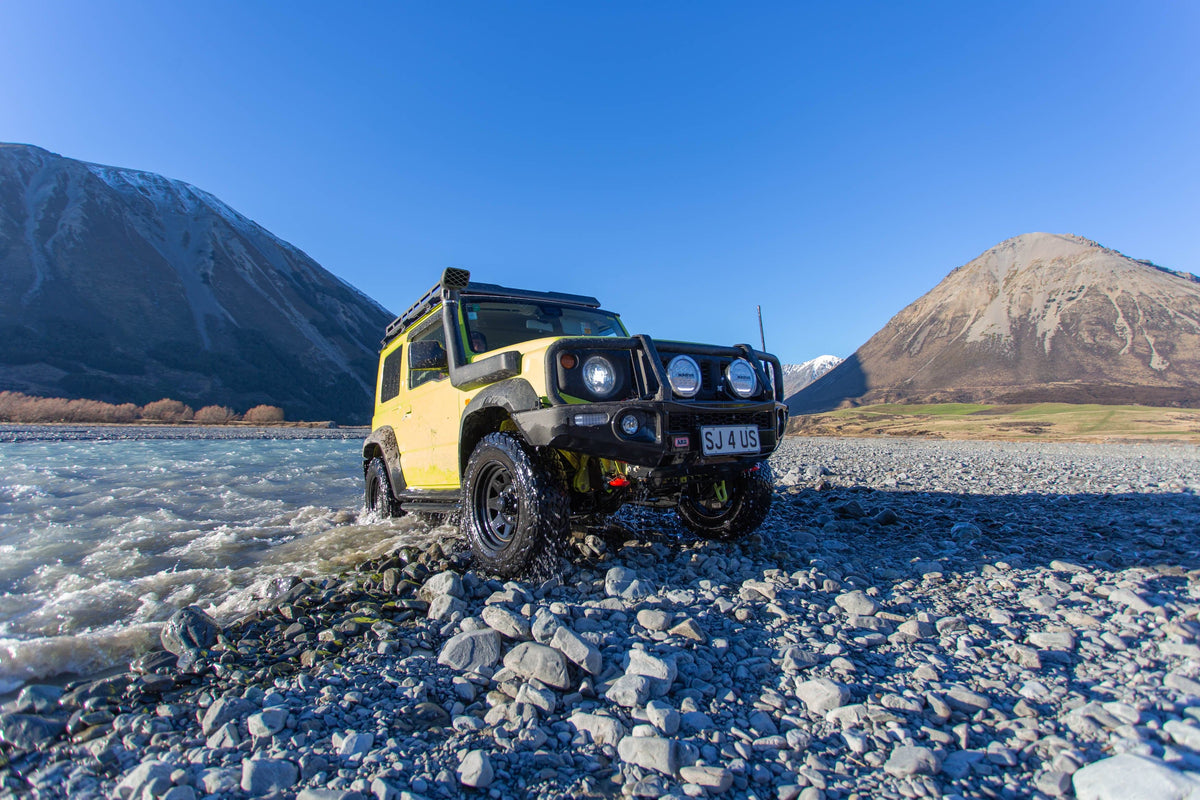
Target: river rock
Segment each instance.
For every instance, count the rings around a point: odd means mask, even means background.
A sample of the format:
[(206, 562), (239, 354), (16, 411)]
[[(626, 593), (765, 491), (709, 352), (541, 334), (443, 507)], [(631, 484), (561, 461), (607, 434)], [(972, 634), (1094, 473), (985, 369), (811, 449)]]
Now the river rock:
[(505, 637), (521, 641), (532, 639), (532, 631), (530, 622), (524, 617), (515, 613), (500, 605), (487, 605), (481, 615), (487, 625)]
[(207, 709), (202, 720), (202, 732), (206, 737), (212, 734), (219, 728), (229, 722), (241, 720), (254, 713), (256, 707), (244, 698), (227, 696), (219, 698)]
[(592, 675), (598, 675), (602, 667), (602, 659), (600, 651), (593, 645), (585, 641), (567, 627), (559, 627), (552, 636), (549, 646), (560, 652), (568, 659)]
[(1158, 759), (1130, 754), (1121, 754), (1089, 764), (1073, 774), (1072, 782), (1077, 800), (1200, 800), (1200, 782), (1195, 775), (1177, 770)]
[(940, 770), (941, 765), (940, 760), (929, 748), (918, 746), (899, 746), (893, 749), (883, 768), (890, 774), (897, 777), (909, 777), (913, 775), (936, 775)]
[(61, 736), (67, 726), (66, 719), (36, 714), (0, 714), (0, 741), (21, 750), (37, 750)]
[(296, 785), (299, 777), (299, 770), (293, 762), (282, 759), (269, 759), (247, 759), (242, 762), (242, 770), (241, 789), (252, 797), (256, 797), (270, 793), (289, 790)]
[(505, 667), (523, 677), (536, 679), (548, 686), (559, 689), (566, 689), (572, 686), (566, 660), (560, 652), (548, 646), (531, 642), (523, 642), (515, 647), (506, 654), (503, 662)]
[(616, 744), (629, 732), (621, 721), (606, 715), (578, 712), (571, 715), (568, 720), (577, 730), (586, 732), (597, 745), (609, 745)]
[(492, 766), (487, 753), (482, 750), (476, 749), (468, 752), (457, 767), (457, 774), (461, 784), (470, 788), (484, 789), (491, 784), (494, 775)]
[(669, 777), (674, 777), (679, 769), (677, 743), (673, 740), (655, 736), (626, 736), (618, 742), (618, 755), (623, 761), (664, 774)]
[(216, 644), (220, 628), (212, 617), (197, 606), (191, 605), (174, 612), (160, 632), (160, 640), (164, 648), (177, 656), (189, 650), (208, 650)]
[(875, 614), (879, 607), (878, 603), (864, 592), (860, 590), (855, 590), (835, 597), (835, 604), (848, 613), (846, 614), (868, 616)]
[(500, 635), (495, 629), (489, 629), (471, 631), (457, 634), (445, 642), (438, 656), (438, 663), (461, 672), (476, 672), (486, 667), (490, 667), (496, 663), (500, 657), (501, 647)]
[(846, 704), (850, 697), (849, 690), (843, 685), (824, 678), (802, 681), (796, 688), (796, 696), (803, 701), (806, 707), (815, 714), (824, 715), (830, 711)]

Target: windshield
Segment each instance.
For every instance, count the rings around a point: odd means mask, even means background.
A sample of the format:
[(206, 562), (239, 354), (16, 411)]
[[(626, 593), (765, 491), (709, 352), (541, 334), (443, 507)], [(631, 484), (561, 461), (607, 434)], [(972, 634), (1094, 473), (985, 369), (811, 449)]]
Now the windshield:
[(607, 311), (546, 303), (507, 301), (468, 301), (463, 302), (463, 314), (468, 336), (468, 345), (474, 354), (507, 347), (530, 340), (547, 337), (570, 336), (623, 337), (628, 335), (617, 315)]

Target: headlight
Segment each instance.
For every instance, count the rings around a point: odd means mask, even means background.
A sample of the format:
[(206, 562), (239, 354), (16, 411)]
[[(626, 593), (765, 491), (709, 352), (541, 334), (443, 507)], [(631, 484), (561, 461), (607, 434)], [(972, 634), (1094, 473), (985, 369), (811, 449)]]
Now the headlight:
[(687, 398), (693, 397), (698, 393), (701, 386), (701, 376), (700, 369), (696, 361), (687, 355), (678, 355), (669, 362), (667, 371), (669, 384), (676, 395)]
[(583, 369), (583, 377), (584, 383), (588, 390), (600, 398), (608, 397), (616, 387), (616, 374), (612, 364), (605, 356), (593, 355), (584, 362)]
[(731, 390), (740, 398), (749, 398), (757, 392), (758, 384), (754, 369), (748, 361), (739, 358), (730, 363), (725, 372), (727, 382)]

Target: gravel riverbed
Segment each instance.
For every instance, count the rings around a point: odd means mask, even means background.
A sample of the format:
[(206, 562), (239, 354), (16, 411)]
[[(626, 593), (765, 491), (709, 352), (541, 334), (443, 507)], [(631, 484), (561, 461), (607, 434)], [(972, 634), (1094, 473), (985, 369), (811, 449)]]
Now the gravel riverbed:
[(502, 583), (471, 572), (448, 525), (432, 546), (405, 548), (336, 578), (282, 582), (262, 610), (220, 630), (198, 609), (184, 610), (163, 630), (166, 649), (145, 655), (123, 673), (66, 687), (29, 686), (0, 712), (0, 796), (193, 800), (200, 797), (361, 798), (686, 797), (799, 798), (998, 797), (1167, 798), (1200, 790), (1200, 597), (1200, 449), (1173, 445), (1090, 445), (790, 438), (772, 459), (777, 491), (771, 515), (759, 532), (733, 545), (694, 539), (667, 513), (627, 508), (610, 528), (574, 532), (549, 580)]

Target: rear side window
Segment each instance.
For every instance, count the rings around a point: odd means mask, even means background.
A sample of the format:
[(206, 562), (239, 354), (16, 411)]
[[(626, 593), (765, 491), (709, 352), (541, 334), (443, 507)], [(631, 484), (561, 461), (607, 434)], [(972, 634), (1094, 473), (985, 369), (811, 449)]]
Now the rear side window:
[(401, 359), (403, 348), (398, 347), (384, 359), (380, 391), (380, 403), (386, 402), (398, 396), (400, 390), (401, 374)]
[(413, 389), (426, 383), (444, 380), (449, 374), (445, 366), (445, 335), (440, 316), (436, 316), (411, 337), (407, 348), (411, 351), (415, 345), (422, 343), (438, 343), (432, 351), (426, 345), (423, 349), (427, 358), (431, 352), (441, 350), (441, 367), (433, 368), (420, 358), (408, 358), (409, 388)]

